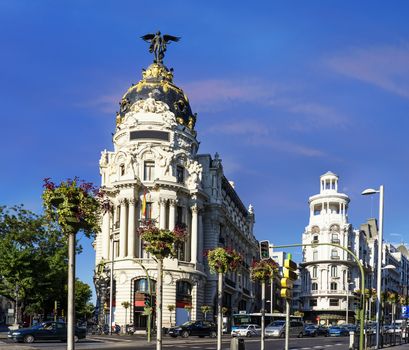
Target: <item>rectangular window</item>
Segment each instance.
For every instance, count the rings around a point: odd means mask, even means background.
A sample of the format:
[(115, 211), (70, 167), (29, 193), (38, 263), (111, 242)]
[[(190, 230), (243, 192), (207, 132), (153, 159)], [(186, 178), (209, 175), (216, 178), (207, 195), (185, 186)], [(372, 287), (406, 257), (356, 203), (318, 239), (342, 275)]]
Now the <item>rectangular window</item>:
[(155, 163), (152, 161), (145, 161), (144, 164), (144, 181), (153, 181), (154, 177), (154, 173)]
[(184, 168), (181, 166), (177, 166), (177, 171), (176, 175), (177, 183), (181, 183), (180, 184), (184, 183)]
[(145, 213), (141, 213), (144, 214), (145, 214), (145, 219), (148, 220), (152, 218), (152, 203), (150, 202), (146, 202)]
[(179, 224), (180, 224), (184, 223), (183, 216), (183, 207), (181, 206), (177, 206), (177, 210), (176, 215), (177, 215), (176, 219), (176, 223)]
[(313, 254), (313, 261), (317, 261), (318, 259), (318, 251), (314, 251)]
[(331, 266), (331, 277), (337, 277), (337, 266)]
[(317, 299), (310, 299), (309, 303), (310, 307), (312, 307), (317, 306)]
[(115, 229), (118, 229), (120, 226), (120, 216), (121, 206), (117, 206), (116, 209), (116, 216)]
[(338, 306), (339, 304), (339, 300), (337, 299), (330, 299), (330, 306)]

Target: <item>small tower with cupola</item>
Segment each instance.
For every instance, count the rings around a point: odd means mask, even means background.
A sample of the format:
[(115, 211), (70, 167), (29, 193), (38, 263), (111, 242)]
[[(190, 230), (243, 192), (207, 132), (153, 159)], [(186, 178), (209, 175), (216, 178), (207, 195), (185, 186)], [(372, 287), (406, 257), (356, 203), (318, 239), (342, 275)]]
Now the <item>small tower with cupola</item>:
[(346, 310), (348, 302), (350, 311), (348, 317), (352, 322), (354, 314), (351, 308), (352, 304), (352, 291), (358, 287), (358, 276), (356, 263), (348, 253), (341, 249), (330, 245), (314, 245), (314, 243), (329, 243), (336, 244), (353, 249), (355, 234), (348, 220), (348, 207), (350, 200), (346, 194), (339, 192), (339, 177), (330, 171), (320, 176), (320, 192), (310, 197), (308, 202), (310, 211), (309, 223), (304, 232), (302, 240), (304, 244), (313, 244), (304, 248), (301, 277), (302, 287), (303, 310), (307, 318), (315, 322), (319, 320), (322, 323), (334, 323), (346, 321)]

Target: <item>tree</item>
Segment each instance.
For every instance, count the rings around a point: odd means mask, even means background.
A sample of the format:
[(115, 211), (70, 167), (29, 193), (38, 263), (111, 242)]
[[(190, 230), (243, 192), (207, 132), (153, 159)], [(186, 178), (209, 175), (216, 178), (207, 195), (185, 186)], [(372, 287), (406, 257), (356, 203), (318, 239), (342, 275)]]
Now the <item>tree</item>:
[(130, 306), (131, 305), (129, 301), (125, 301), (120, 304), (125, 308), (125, 326), (127, 323), (127, 310)]
[(24, 313), (26, 307), (33, 305), (29, 313), (33, 314), (33, 308), (42, 313), (48, 313), (53, 310), (55, 298), (60, 298), (64, 293), (66, 266), (66, 241), (59, 230), (53, 225), (48, 224), (45, 218), (30, 211), (21, 205), (10, 207), (0, 207), (0, 269), (1, 273), (0, 284), (0, 294), (18, 303), (18, 311), (17, 318), (21, 319), (20, 314)]
[(91, 287), (87, 284), (83, 282), (76, 278), (75, 285), (75, 308), (76, 316), (77, 320), (81, 319), (86, 321), (90, 312), (94, 307), (90, 302), (92, 296), (92, 292)]
[(191, 313), (193, 308), (192, 305), (185, 305), (184, 309), (187, 311), (188, 315), (188, 318), (190, 322), (191, 320)]
[(101, 208), (100, 199), (103, 194), (90, 183), (80, 181), (77, 177), (73, 180), (69, 179), (56, 185), (48, 178), (44, 180), (44, 191), (42, 196), (45, 214), (49, 220), (59, 225), (63, 233), (68, 239), (68, 273), (67, 332), (67, 350), (71, 350), (75, 348), (74, 343), (75, 321), (74, 323), (75, 305), (75, 258), (76, 236), (77, 232), (82, 231), (88, 238), (100, 230), (99, 221)]
[(170, 326), (172, 326), (172, 313), (175, 309), (175, 305), (167, 305), (167, 307), (170, 313)]
[(202, 305), (201, 307), (201, 311), (204, 315), (206, 321), (207, 319), (207, 312), (208, 314), (211, 310), (211, 306), (207, 305)]

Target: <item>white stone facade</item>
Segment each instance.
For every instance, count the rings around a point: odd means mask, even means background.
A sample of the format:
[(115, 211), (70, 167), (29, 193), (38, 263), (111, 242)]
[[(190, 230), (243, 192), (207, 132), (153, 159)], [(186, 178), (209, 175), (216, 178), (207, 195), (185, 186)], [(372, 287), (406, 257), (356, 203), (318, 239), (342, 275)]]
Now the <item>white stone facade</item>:
[[(359, 288), (359, 270), (352, 257), (342, 249), (326, 245), (304, 247), (301, 275), (301, 290), (302, 308), (306, 318), (312, 321), (339, 322), (345, 321), (348, 295), (350, 323), (353, 319), (354, 312), (353, 303), (353, 291)], [(303, 244), (320, 243), (335, 243), (348, 248), (359, 256), (359, 251), (363, 251), (366, 242), (360, 231), (354, 231), (348, 220), (348, 208), (349, 200), (348, 196), (338, 191), (338, 175), (328, 172), (320, 177), (320, 193), (309, 198), (310, 216), (309, 223), (305, 230), (302, 239)]]
[[(225, 290), (224, 303), (232, 313), (244, 308), (252, 312), (255, 306), (253, 285), (250, 281), (249, 272), (250, 263), (257, 255), (257, 243), (253, 234), (254, 214), (252, 207), (246, 209), (232, 186), (224, 176), (221, 158), (216, 154), (213, 158), (209, 155), (197, 155), (198, 145), (192, 115), (187, 122), (175, 112), (176, 101), (172, 108), (166, 101), (168, 90), (176, 91), (178, 100), (188, 105), (187, 97), (172, 83), (173, 73), (163, 66), (152, 64), (144, 73), (144, 80), (128, 90), (127, 97), (143, 88), (151, 89), (147, 98), (136, 97), (134, 101), (124, 98), (121, 104), (121, 113), (117, 117), (117, 125), (113, 138), (114, 151), (103, 151), (99, 162), (103, 188), (106, 194), (106, 209), (101, 219), (102, 229), (95, 239), (94, 246), (96, 253), (96, 273), (95, 277), (100, 315), (103, 308), (107, 312), (109, 270), (113, 267), (115, 285), (114, 316), (113, 321), (121, 325), (133, 324), (142, 329), (146, 324), (146, 317), (142, 315), (147, 272), (153, 281), (157, 279), (156, 263), (145, 251), (137, 230), (142, 217), (154, 219), (159, 227), (171, 230), (180, 222), (187, 225), (188, 236), (176, 259), (165, 259), (163, 277), (163, 325), (168, 328), (171, 324), (185, 322), (188, 317), (184, 305), (192, 306), (191, 319), (201, 319), (200, 305), (210, 305), (214, 309), (206, 318), (211, 319), (215, 310), (217, 276), (210, 274), (203, 253), (218, 246), (228, 246), (237, 250), (244, 256), (244, 266), (236, 273), (228, 274), (225, 278)], [(126, 301), (131, 304), (127, 311), (121, 304)], [(175, 305), (177, 310), (170, 312), (167, 305)], [(146, 210), (142, 212), (142, 203), (146, 203)], [(149, 77), (157, 79), (152, 82)]]

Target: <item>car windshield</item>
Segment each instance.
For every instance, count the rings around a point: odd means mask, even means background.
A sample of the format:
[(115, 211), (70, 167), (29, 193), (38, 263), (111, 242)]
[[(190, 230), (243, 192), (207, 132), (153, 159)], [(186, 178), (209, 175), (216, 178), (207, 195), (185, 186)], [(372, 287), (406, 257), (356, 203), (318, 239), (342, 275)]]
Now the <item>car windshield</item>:
[(281, 326), (285, 324), (285, 321), (276, 321), (272, 322), (272, 323), (267, 326), (269, 327), (277, 327)]
[(184, 323), (180, 326), (188, 326), (193, 324), (195, 322), (188, 321)]
[(250, 326), (248, 325), (242, 325), (238, 326), (238, 329), (246, 329)]

